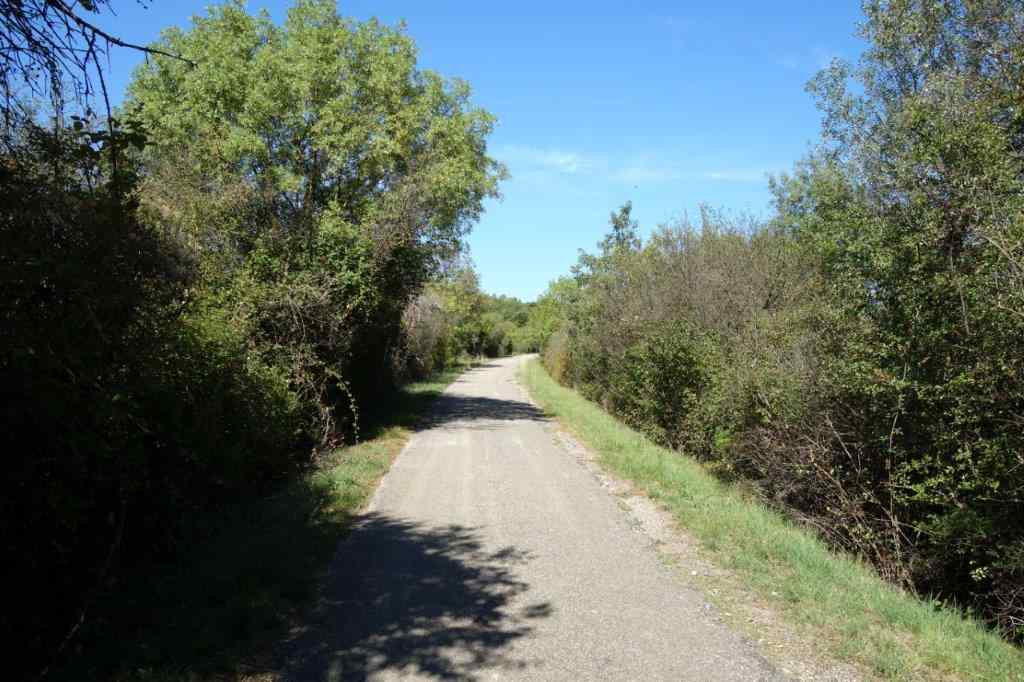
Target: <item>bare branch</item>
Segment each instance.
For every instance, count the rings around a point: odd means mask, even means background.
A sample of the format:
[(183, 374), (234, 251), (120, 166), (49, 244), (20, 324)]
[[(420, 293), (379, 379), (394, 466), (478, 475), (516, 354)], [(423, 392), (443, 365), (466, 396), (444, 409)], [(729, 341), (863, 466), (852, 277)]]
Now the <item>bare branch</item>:
[[(95, 93), (93, 79), (99, 80), (99, 92), (106, 90), (101, 54), (109, 57), (111, 47), (125, 48), (146, 54), (180, 60), (194, 67), (192, 60), (162, 49), (135, 44), (116, 37), (82, 16), (81, 10), (97, 13), (111, 7), (112, 0), (97, 0), (87, 3), (65, 0), (0, 0), (0, 109), (7, 124), (26, 107), (32, 97), (48, 95), (58, 112), (64, 104), (67, 87), (88, 111), (90, 100)], [(112, 120), (108, 94), (103, 93), (109, 124)]]

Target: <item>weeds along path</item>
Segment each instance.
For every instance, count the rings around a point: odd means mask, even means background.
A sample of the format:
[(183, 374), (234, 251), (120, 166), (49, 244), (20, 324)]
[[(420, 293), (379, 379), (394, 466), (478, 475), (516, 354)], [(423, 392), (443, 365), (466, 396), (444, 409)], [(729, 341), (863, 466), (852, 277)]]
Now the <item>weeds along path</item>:
[(327, 584), (307, 629), (286, 645), (285, 680), (406, 679), (774, 680), (783, 678), (746, 640), (716, 621), (699, 593), (679, 582), (658, 556), (649, 539), (636, 531), (614, 496), (556, 440), (551, 424), (528, 400), (514, 378), (522, 357), (494, 361), (464, 373), (437, 401), (429, 419), (398, 458), (348, 539), (340, 546)]

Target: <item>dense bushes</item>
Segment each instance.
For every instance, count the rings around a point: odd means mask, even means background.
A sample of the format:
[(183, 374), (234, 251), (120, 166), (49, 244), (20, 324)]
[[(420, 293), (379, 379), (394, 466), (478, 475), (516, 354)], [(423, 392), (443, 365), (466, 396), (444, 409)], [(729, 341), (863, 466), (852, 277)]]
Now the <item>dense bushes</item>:
[[(104, 132), (89, 116), (49, 133), (24, 109), (5, 109), (0, 184), (0, 279), (4, 301), (0, 338), (4, 428), (2, 438), (12, 487), (4, 494), (2, 528), (16, 592), (3, 615), (4, 636), (22, 651), (28, 672), (37, 673), (89, 631), (106, 595), (116, 591), (120, 577), (182, 554), (216, 511), (246, 496), (264, 493), (329, 446), (359, 436), (360, 416), (375, 409), (404, 377), (403, 358), (416, 349), (407, 307), (460, 251), (463, 238), (504, 171), (485, 154), (492, 117), (471, 105), (467, 86), (416, 68), (414, 45), (400, 30), (341, 20), (332, 1), (301, 0), (280, 28), (232, 3), (213, 8), (187, 31), (170, 30), (134, 77), (122, 117)], [(453, 358), (454, 347), (417, 368), (422, 373), (441, 368)]]
[(704, 391), (709, 380), (706, 364), (708, 360), (695, 334), (686, 322), (670, 322), (644, 331), (610, 367), (607, 382), (609, 390), (601, 399), (605, 406), (623, 417), (626, 422), (640, 427), (656, 440), (677, 446), (682, 444), (675, 439), (691, 433), (695, 425), (690, 423), (699, 403), (698, 398)]
[(5, 611), (5, 632), (27, 635), (29, 663), (40, 669), (75, 620), (117, 576), (116, 566), (171, 553), (195, 531), (196, 512), (212, 500), (223, 501), (281, 476), (302, 457), (295, 403), (289, 395), (287, 381), (249, 363), (243, 346), (227, 327), (203, 323), (188, 301), (195, 264), (138, 220), (120, 185), (131, 178), (108, 177), (93, 142), (77, 136), (47, 133), (26, 123), (22, 130), (28, 138), (9, 150), (0, 177), (5, 206), (2, 213), (0, 270), (4, 299), (0, 360), (3, 376), (3, 447), (12, 485), (4, 495), (2, 523), (15, 592)]
[[(973, 606), (1012, 632), (1021, 604), (1013, 599), (1019, 578), (1022, 471), (1013, 464), (1020, 451), (1011, 405), (1021, 397), (1002, 384), (999, 403), (977, 383), (954, 379), (938, 387), (914, 386), (881, 359), (879, 331), (867, 318), (849, 313), (809, 268), (800, 241), (769, 226), (748, 234), (707, 220), (700, 231), (685, 225), (662, 229), (644, 247), (615, 255), (616, 280), (630, 283), (620, 288), (598, 286), (594, 269), (580, 270), (578, 299), (563, 308), (564, 327), (548, 338), (544, 358), (550, 372), (656, 440), (700, 458), (722, 476), (756, 482), (763, 495), (822, 534), (835, 545), (869, 558), (887, 577), (958, 604)], [(927, 402), (927, 392), (958, 392), (962, 402)], [(705, 283), (702, 289), (681, 288), (677, 278), (682, 274)], [(765, 273), (749, 264), (790, 262), (789, 266)], [(999, 435), (1000, 446), (982, 440), (982, 428)], [(719, 305), (714, 282), (732, 290)], [(1005, 340), (1000, 352), (1017, 352), (1016, 341)], [(945, 445), (954, 435), (965, 445), (956, 449)], [(1008, 356), (999, 367), (1005, 372), (1016, 366)], [(991, 361), (977, 358), (984, 371)]]
[(756, 481), (763, 494), (839, 546), (866, 556), (890, 579), (978, 611), (1015, 638), (1024, 635), (1024, 463), (1024, 288), (1024, 162), (1019, 111), (1024, 15), (1015, 3), (895, 2), (866, 2), (868, 51), (858, 72), (836, 63), (811, 83), (825, 113), (824, 141), (817, 153), (773, 183), (778, 215), (762, 225), (704, 212), (699, 230), (684, 224), (660, 229), (642, 245), (627, 206), (612, 218), (612, 229), (596, 255), (583, 255), (574, 275), (579, 291), (559, 308), (563, 330), (549, 337), (546, 358), (551, 371), (655, 438), (707, 461), (723, 475)]

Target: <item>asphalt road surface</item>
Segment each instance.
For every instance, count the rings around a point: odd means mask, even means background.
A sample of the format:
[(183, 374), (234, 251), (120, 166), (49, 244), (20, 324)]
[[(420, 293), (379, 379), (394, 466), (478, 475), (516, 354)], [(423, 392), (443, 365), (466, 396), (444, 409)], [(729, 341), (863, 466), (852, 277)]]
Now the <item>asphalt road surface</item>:
[(285, 681), (442, 679), (521, 680), (773, 680), (783, 677), (742, 638), (711, 618), (701, 595), (681, 582), (658, 555), (651, 542), (630, 525), (627, 513), (586, 467), (557, 443), (552, 428), (515, 381), (521, 357), (494, 361), (462, 375), (436, 403), (428, 424), (415, 434), (386, 477), (352, 534), (340, 545), (326, 587), (310, 626), (286, 646)]

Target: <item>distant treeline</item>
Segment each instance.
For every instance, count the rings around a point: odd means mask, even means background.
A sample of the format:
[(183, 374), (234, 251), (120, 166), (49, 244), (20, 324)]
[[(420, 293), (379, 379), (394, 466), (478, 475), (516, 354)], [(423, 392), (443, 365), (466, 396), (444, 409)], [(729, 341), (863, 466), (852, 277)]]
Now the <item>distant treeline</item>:
[(764, 222), (704, 210), (696, 224), (684, 221), (659, 228), (643, 241), (628, 204), (612, 216), (610, 232), (594, 254), (583, 254), (571, 275), (556, 281), (534, 307), (527, 327), (540, 337), (548, 371), (654, 439), (697, 458), (724, 478), (741, 481), (833, 544), (867, 559), (892, 581), (975, 612), (1019, 642), (1024, 636), (1024, 107), (1024, 7), (1010, 0), (966, 1), (869, 0), (861, 32), (869, 44), (858, 69), (835, 62), (809, 84), (825, 115), (822, 142), (791, 173), (772, 179), (776, 215)]
[(403, 315), (404, 364), (413, 377), (425, 376), (451, 365), (461, 357), (498, 357), (521, 352), (535, 352), (540, 348), (527, 325), (533, 303), (525, 303), (513, 297), (489, 295), (480, 291), (477, 274), (470, 264), (463, 263), (443, 277), (432, 280), (408, 306)]
[(8, 593), (2, 617), (4, 641), (16, 652), (7, 675), (28, 680), (89, 642), (98, 602), (127, 574), (181, 555), (205, 530), (206, 520), (222, 506), (265, 491), (312, 463), (318, 451), (357, 439), (366, 415), (383, 408), (396, 385), (451, 364), (461, 355), (507, 353), (518, 303), (483, 296), (462, 257), (463, 239), (505, 172), (485, 151), (494, 118), (471, 103), (468, 85), (417, 68), (415, 46), (402, 30), (342, 19), (331, 0), (298, 0), (281, 27), (233, 2), (213, 7), (186, 30), (168, 29), (134, 74), (121, 110), (102, 113), (102, 58), (89, 53), (105, 40), (73, 13), (104, 10), (110, 3), (2, 2), (3, 131), (0, 170), (0, 387), (3, 393), (0, 438), (6, 473), (0, 513)]

